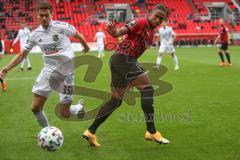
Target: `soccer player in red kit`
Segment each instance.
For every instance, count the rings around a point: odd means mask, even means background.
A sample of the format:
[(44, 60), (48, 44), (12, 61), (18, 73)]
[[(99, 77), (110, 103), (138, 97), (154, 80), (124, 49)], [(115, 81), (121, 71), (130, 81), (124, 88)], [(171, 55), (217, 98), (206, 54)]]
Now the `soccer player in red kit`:
[[(219, 65), (222, 66), (230, 66), (232, 65), (230, 57), (230, 54), (228, 50), (228, 45), (231, 43), (230, 38), (229, 32), (227, 27), (224, 24), (224, 20), (222, 19), (219, 20), (220, 26), (220, 32), (215, 41), (215, 45), (217, 43), (220, 38), (221, 44), (221, 45), (217, 52), (218, 52), (218, 53), (220, 57), (221, 61)], [(226, 56), (228, 62), (226, 64), (225, 62), (223, 53), (223, 51)]]
[(169, 140), (163, 138), (160, 132), (156, 131), (154, 121), (154, 116), (153, 97), (154, 89), (151, 84), (150, 80), (147, 74), (137, 60), (149, 46), (151, 46), (155, 32), (154, 29), (167, 19), (169, 14), (169, 9), (161, 4), (159, 4), (154, 7), (150, 16), (146, 18), (135, 19), (131, 21), (121, 28), (117, 28), (113, 23), (109, 22), (106, 27), (107, 32), (113, 37), (117, 38), (121, 36), (126, 35), (123, 41), (117, 48), (114, 55), (112, 55), (110, 62), (110, 66), (112, 82), (111, 81), (112, 93), (110, 100), (102, 106), (97, 115), (97, 116), (92, 124), (83, 134), (83, 138), (87, 140), (92, 146), (100, 146), (95, 135), (97, 128), (107, 119), (109, 115), (121, 105), (124, 94), (128, 88), (129, 89), (132, 86), (136, 87), (141, 93), (141, 106), (144, 113), (147, 127), (147, 130), (145, 134), (145, 139), (157, 142), (161, 144), (168, 144)]

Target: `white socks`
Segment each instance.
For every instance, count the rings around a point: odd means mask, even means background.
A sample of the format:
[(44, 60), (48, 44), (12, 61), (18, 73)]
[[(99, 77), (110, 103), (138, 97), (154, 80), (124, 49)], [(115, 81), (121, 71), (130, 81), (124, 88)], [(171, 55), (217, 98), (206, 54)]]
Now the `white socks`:
[(82, 111), (83, 107), (84, 106), (80, 103), (76, 105), (71, 105), (70, 108), (70, 113), (75, 115), (79, 113), (79, 111)]
[(174, 55), (173, 58), (173, 60), (175, 64), (175, 70), (178, 70), (179, 68), (178, 59), (176, 55)]
[(158, 56), (156, 61), (156, 65), (159, 66), (160, 66), (162, 59), (162, 57), (160, 56)]
[(31, 65), (29, 57), (26, 57), (21, 63), (21, 64), (20, 68), (24, 68), (24, 65), (27, 61), (28, 68), (31, 68)]
[(40, 125), (40, 126), (44, 128), (44, 127), (48, 127), (49, 125), (48, 120), (44, 112), (42, 111), (35, 113), (34, 114), (37, 120)]
[[(175, 64), (175, 70), (178, 70), (179, 69), (179, 65), (177, 56), (174, 54), (174, 56), (172, 56), (173, 60)], [(162, 56), (158, 56), (156, 62), (156, 66), (159, 67), (162, 61)]]

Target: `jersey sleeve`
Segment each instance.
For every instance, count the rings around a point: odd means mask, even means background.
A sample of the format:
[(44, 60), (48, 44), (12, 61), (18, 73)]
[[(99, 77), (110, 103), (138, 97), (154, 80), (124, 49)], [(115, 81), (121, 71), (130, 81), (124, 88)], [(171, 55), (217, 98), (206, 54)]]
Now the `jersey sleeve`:
[(71, 37), (75, 35), (76, 31), (75, 27), (65, 22), (62, 22), (62, 28), (64, 32), (67, 36), (71, 36)]
[(125, 27), (127, 27), (129, 31), (128, 33), (134, 33), (138, 31), (141, 27), (141, 21), (137, 19), (135, 19), (131, 21), (126, 24)]
[(28, 51), (31, 51), (33, 47), (37, 45), (36, 41), (34, 41), (33, 36), (33, 34), (30, 34), (25, 45), (24, 44), (24, 49)]

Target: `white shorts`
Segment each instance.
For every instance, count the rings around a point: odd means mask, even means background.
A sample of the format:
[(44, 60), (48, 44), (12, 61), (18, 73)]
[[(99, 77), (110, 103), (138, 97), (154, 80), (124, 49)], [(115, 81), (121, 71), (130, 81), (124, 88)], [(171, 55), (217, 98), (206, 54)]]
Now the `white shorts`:
[(36, 80), (34, 86), (33, 84), (32, 92), (38, 95), (39, 95), (43, 96), (47, 98), (50, 94), (53, 89), (58, 92), (61, 105), (62, 104), (66, 104), (71, 102), (72, 100), (72, 96), (74, 81), (74, 75), (72, 74), (65, 76), (53, 76), (53, 73), (46, 70), (42, 69), (41, 73), (38, 76)]
[(161, 45), (159, 49), (159, 52), (162, 53), (174, 53), (175, 51), (175, 49), (173, 45), (166, 45), (168, 46), (164, 45)]
[(103, 51), (104, 49), (104, 44), (97, 44), (98, 49), (99, 51)]

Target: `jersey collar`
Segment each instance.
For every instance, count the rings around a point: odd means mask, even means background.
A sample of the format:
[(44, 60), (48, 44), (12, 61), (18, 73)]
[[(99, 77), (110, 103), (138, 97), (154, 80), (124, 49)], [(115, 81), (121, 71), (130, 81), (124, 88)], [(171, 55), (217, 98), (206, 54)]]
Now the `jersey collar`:
[(44, 31), (45, 31), (53, 25), (53, 20), (51, 20), (49, 24), (47, 29), (45, 29), (41, 24), (40, 27), (43, 32)]
[(27, 26), (26, 28), (25, 26), (23, 30), (28, 30)]

